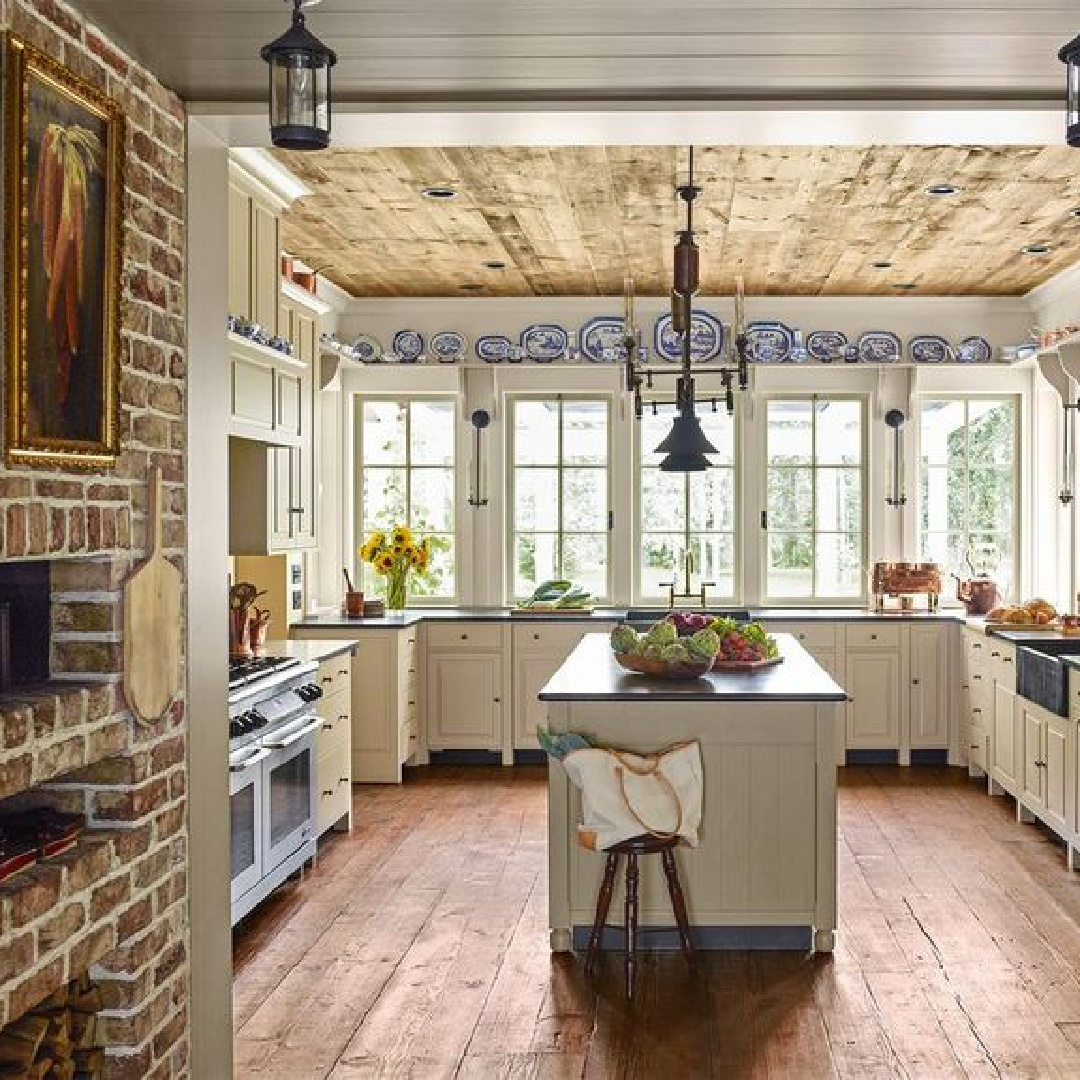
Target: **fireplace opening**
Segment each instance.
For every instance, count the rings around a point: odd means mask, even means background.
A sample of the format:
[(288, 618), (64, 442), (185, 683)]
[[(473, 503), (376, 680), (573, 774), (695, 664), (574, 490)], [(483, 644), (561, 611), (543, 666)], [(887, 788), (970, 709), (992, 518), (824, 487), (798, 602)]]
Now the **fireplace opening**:
[(0, 563), (0, 689), (30, 685), (47, 681), (50, 676), (50, 638), (51, 616), (50, 567), (48, 561)]

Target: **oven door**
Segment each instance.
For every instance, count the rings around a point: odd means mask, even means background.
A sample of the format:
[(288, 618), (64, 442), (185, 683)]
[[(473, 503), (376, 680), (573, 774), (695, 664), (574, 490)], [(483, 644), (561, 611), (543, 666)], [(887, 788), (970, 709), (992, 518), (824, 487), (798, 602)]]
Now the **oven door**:
[(233, 904), (260, 881), (263, 875), (264, 827), (263, 823), (264, 765), (272, 752), (255, 745), (231, 753), (229, 759), (230, 781), (231, 894)]
[(263, 875), (268, 874), (315, 836), (315, 733), (324, 721), (313, 715), (307, 715), (292, 722), (263, 739), (263, 745), (271, 754), (263, 763), (264, 775), (263, 817), (265, 845), (263, 857)]

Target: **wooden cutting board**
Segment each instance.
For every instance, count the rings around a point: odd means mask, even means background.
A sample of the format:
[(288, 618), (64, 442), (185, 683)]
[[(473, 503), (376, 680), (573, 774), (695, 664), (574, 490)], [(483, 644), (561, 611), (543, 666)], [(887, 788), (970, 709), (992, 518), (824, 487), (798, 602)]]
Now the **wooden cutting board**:
[(149, 484), (147, 514), (147, 532), (151, 539), (150, 556), (128, 579), (124, 587), (125, 664), (123, 691), (135, 718), (148, 723), (159, 720), (179, 692), (181, 684), (181, 575), (179, 570), (165, 558), (162, 548), (162, 477), (160, 469), (153, 469)]

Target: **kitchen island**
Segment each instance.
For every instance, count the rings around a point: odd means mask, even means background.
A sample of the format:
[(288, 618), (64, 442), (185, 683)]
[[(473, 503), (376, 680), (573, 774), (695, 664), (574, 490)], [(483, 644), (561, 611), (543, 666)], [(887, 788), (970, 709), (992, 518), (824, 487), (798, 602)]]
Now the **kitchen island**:
[[(701, 742), (704, 776), (704, 804), (699, 847), (680, 847), (677, 856), (696, 944), (701, 948), (806, 949), (832, 951), (836, 925), (836, 743), (841, 731), (845, 693), (791, 635), (776, 635), (784, 663), (749, 674), (715, 673), (690, 681), (670, 681), (626, 672), (614, 661), (606, 634), (588, 634), (538, 695), (547, 705), (550, 730), (581, 732), (598, 744), (647, 753), (690, 739)], [(580, 796), (560, 765), (549, 768), (549, 919), (553, 952), (585, 946), (605, 857), (578, 844), (576, 835), (581, 813)], [(658, 930), (643, 941), (678, 946), (665, 885), (656, 859), (644, 859), (641, 877), (641, 926)]]

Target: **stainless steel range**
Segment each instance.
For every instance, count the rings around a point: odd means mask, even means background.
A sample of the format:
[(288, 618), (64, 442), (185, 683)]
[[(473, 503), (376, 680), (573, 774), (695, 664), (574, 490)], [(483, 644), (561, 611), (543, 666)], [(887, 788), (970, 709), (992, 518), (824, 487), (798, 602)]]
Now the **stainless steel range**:
[(230, 739), (231, 905), (233, 925), (253, 909), (266, 895), (312, 859), (316, 852), (315, 803), (315, 733), (322, 724), (312, 705), (323, 693), (313, 678), (318, 665), (284, 657), (257, 657), (230, 661), (229, 724)]

